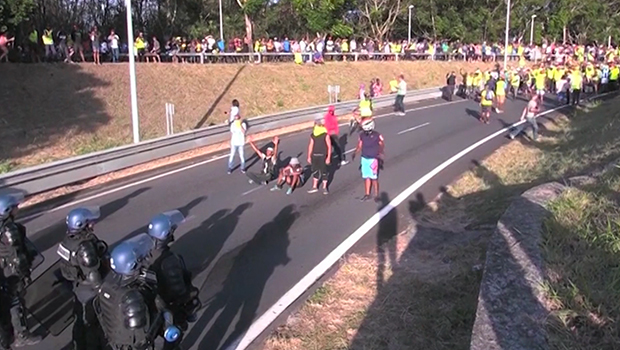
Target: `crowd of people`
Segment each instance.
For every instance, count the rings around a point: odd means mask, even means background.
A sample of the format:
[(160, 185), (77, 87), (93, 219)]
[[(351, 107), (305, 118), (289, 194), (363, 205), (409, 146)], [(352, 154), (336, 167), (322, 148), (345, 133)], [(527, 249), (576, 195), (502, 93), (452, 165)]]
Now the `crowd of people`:
[(312, 62), (321, 63), (327, 59), (336, 60), (352, 60), (351, 55), (356, 55), (355, 59), (394, 59), (395, 54), (410, 59), (437, 59), (448, 60), (455, 59), (473, 61), (496, 61), (506, 53), (514, 60), (521, 58), (531, 61), (543, 60), (547, 57), (552, 56), (559, 60), (577, 53), (581, 53), (597, 61), (601, 61), (610, 54), (619, 55), (619, 47), (593, 44), (585, 45), (560, 44), (546, 41), (541, 45), (528, 45), (515, 41), (505, 47), (502, 43), (465, 43), (458, 41), (439, 40), (435, 41), (422, 39), (409, 42), (405, 40), (376, 40), (369, 38), (341, 38), (325, 35), (293, 39), (286, 37), (259, 38), (250, 43), (246, 39), (237, 36), (223, 41), (211, 35), (201, 38), (173, 37), (163, 38), (138, 32), (132, 45), (122, 40), (113, 28), (102, 32), (96, 27), (86, 29), (76, 25), (70, 30), (47, 28), (41, 33), (33, 27), (27, 37), (18, 42), (7, 33), (0, 33), (0, 61), (8, 61), (10, 56), (14, 61), (27, 62), (81, 62), (90, 61), (96, 64), (103, 62), (118, 62), (131, 51), (141, 61), (200, 62), (200, 55), (208, 57), (223, 54), (242, 54), (246, 57), (249, 52), (274, 55), (278, 57), (293, 56), (296, 63)]

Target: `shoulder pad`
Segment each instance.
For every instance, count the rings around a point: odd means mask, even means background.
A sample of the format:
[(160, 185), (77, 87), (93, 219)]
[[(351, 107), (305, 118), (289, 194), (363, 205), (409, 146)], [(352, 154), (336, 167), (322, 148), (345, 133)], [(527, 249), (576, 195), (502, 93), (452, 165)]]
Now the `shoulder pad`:
[(147, 283), (156, 285), (158, 280), (156, 274), (152, 270), (148, 269), (141, 269), (140, 274), (140, 278)]
[(70, 257), (71, 253), (62, 243), (58, 245), (57, 254), (63, 259), (67, 261), (70, 261)]

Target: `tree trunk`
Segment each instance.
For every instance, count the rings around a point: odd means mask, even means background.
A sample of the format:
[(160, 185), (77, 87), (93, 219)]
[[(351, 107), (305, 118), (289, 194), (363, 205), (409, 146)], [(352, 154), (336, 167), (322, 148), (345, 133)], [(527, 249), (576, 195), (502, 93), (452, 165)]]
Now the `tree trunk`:
[(248, 44), (249, 52), (253, 54), (253, 44), (254, 44), (252, 36), (252, 26), (253, 28), (252, 22), (248, 14), (244, 15), (246, 34), (246, 39)]

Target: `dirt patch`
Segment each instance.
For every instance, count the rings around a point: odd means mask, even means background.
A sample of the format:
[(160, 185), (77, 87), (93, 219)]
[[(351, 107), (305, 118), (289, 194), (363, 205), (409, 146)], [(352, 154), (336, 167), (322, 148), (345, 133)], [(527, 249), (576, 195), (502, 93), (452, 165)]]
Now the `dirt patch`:
[(401, 234), (371, 254), (349, 256), (339, 271), (313, 295), (298, 313), (290, 317), (287, 324), (281, 327), (268, 339), (264, 348), (270, 350), (345, 349), (375, 350), (384, 349), (404, 350), (415, 349), (468, 349), (469, 337), (475, 314), (477, 290), (481, 276), (480, 265), (483, 261), (487, 232), (467, 232), (455, 233), (420, 227), (416, 227), (413, 234)]
[[(361, 82), (367, 84), (371, 78), (380, 77), (387, 89), (388, 81), (398, 74), (404, 73), (411, 89), (443, 85), (447, 70), (474, 69), (485, 65), (460, 62), (336, 62), (318, 66), (298, 66), (291, 64), (230, 65), (168, 64), (137, 64), (138, 101), (140, 116), (140, 132), (143, 140), (165, 135), (165, 102), (175, 104), (176, 115), (174, 121), (175, 133), (219, 123), (227, 117), (223, 113), (228, 110), (232, 99), (240, 99), (243, 117), (250, 117), (328, 103), (327, 85), (340, 85), (342, 100), (353, 99)], [(128, 68), (126, 64), (96, 66), (92, 65), (37, 64), (29, 65), (12, 64), (0, 66), (0, 102), (4, 112), (0, 121), (1, 152), (0, 171), (4, 172), (131, 143), (132, 138)]]

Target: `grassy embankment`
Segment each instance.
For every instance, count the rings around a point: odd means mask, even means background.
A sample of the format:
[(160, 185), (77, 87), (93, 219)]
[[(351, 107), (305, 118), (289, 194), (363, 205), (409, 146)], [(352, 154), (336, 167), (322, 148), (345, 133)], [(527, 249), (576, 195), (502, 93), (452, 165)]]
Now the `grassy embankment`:
[[(215, 65), (181, 64), (141, 64), (137, 66), (138, 101), (140, 116), (140, 132), (143, 140), (165, 135), (165, 102), (174, 103), (176, 112), (174, 121), (175, 133), (222, 122), (233, 98), (241, 100), (243, 117), (248, 117), (328, 103), (327, 85), (341, 85), (341, 100), (353, 99), (361, 82), (368, 85), (371, 78), (380, 78), (386, 87), (389, 80), (402, 72), (413, 89), (443, 85), (447, 70), (472, 69), (484, 65), (459, 62), (334, 62), (321, 66), (297, 66), (291, 63), (248, 65), (225, 64)], [(3, 141), (0, 145), (0, 172), (7, 171), (113, 147), (131, 142), (132, 134), (129, 95), (129, 80), (126, 64), (96, 66), (88, 64), (80, 65), (14, 65), (0, 66), (0, 103), (3, 111), (0, 121), (0, 137)]]
[[(266, 344), (268, 350), (345, 349), (468, 349), (488, 235), (513, 198), (534, 185), (586, 173), (620, 157), (620, 97), (606, 102), (596, 102), (545, 124), (537, 143), (522, 137), (503, 147), (452, 183), (440, 199), (413, 214), (417, 232), (410, 241), (406, 234), (383, 246), (392, 246), (395, 251), (394, 263), (386, 265), (381, 251), (349, 257), (335, 275), (320, 288), (288, 322), (271, 335)], [(546, 265), (547, 308), (551, 313), (548, 326), (551, 349), (605, 350), (617, 348), (620, 317), (619, 285), (620, 237), (620, 171), (611, 170), (595, 184), (571, 189), (552, 205), (552, 214), (545, 226), (542, 249)], [(429, 244), (415, 237), (429, 230), (444, 243)], [(383, 281), (375, 278), (379, 269)]]

